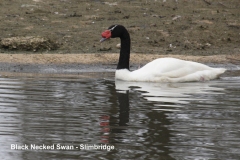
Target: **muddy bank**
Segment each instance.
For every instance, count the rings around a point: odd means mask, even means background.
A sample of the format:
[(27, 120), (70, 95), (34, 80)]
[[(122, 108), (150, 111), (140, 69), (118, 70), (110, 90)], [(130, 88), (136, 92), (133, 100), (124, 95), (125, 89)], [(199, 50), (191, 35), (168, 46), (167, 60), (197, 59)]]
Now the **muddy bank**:
[[(76, 74), (86, 72), (114, 72), (116, 68), (118, 62), (118, 58), (119, 54), (111, 53), (100, 54), (96, 54), (92, 53), (93, 54), (0, 54), (0, 72), (10, 72), (33, 73), (65, 73)], [(220, 65), (223, 67), (226, 65), (240, 65), (240, 55), (223, 55), (201, 56), (195, 56), (187, 55), (189, 56), (177, 55), (170, 55), (144, 54), (138, 54), (134, 53), (136, 54), (131, 54), (130, 65), (131, 70), (134, 70), (157, 58), (166, 57), (172, 57), (204, 63), (216, 67)]]
[[(80, 64), (108, 64), (117, 65), (119, 56), (119, 53), (107, 53), (97, 54), (91, 53), (93, 54), (0, 54), (1, 60), (0, 58), (0, 62), (6, 63), (25, 64)], [(170, 55), (148, 54), (140, 54), (132, 53), (130, 59), (130, 63), (138, 65), (136, 64), (142, 65), (147, 63), (153, 60), (158, 58), (169, 57), (179, 58), (181, 59), (199, 62), (204, 63), (240, 63), (240, 54), (218, 55), (201, 56), (183, 55)]]
[(119, 49), (115, 45), (119, 43), (119, 39), (112, 39), (103, 43), (99, 43), (101, 32), (108, 28), (111, 24), (123, 24), (129, 31), (132, 39), (131, 52), (131, 65), (136, 68), (145, 64), (157, 58), (164, 57), (172, 57), (204, 63), (227, 63), (240, 64), (240, 23), (239, 19), (240, 15), (240, 5), (239, 0), (230, 0), (221, 2), (213, 0), (199, 0), (193, 1), (189, 0), (179, 1), (172, 0), (160, 1), (141, 0), (119, 1), (108, 0), (108, 2), (97, 0), (82, 1), (72, 0), (65, 0), (61, 1), (57, 0), (48, 1), (38, 0), (24, 0), (18, 1), (0, 1), (0, 33), (0, 71), (27, 71), (50, 71), (52, 68), (53, 73), (55, 68), (60, 68), (60, 70), (72, 70), (95, 68), (106, 70), (115, 70), (118, 60)]
[[(182, 1), (168, 0), (164, 1), (160, 0), (156, 1), (144, 0), (118, 1), (108, 0), (107, 2), (99, 0), (80, 1), (76, 0), (53, 0), (49, 1), (39, 0), (13, 0), (9, 1), (1, 1), (0, 4), (0, 33), (1, 31), (0, 41), (7, 38), (18, 37), (41, 37), (46, 38), (57, 44), (59, 47), (49, 50), (48, 46), (43, 49), (30, 49), (29, 53), (35, 52), (48, 53), (116, 53), (120, 51), (115, 47), (119, 40), (113, 39), (103, 44), (99, 44), (100, 33), (112, 24), (122, 24), (129, 30), (132, 41), (132, 53), (159, 54), (201, 55), (240, 54), (240, 23), (239, 19), (240, 15), (240, 5), (239, 0), (218, 1), (212, 0), (195, 0), (197, 1), (187, 0)], [(30, 48), (28, 47), (7, 47), (0, 45), (0, 52), (17, 53)]]

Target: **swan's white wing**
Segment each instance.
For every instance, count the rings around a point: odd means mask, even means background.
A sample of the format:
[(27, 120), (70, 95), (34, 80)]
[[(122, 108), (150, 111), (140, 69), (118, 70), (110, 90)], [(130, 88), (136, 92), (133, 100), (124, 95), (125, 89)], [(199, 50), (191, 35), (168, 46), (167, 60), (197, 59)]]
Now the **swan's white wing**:
[(119, 79), (130, 81), (142, 81), (163, 82), (179, 82), (200, 81), (209, 80), (217, 78), (219, 75), (225, 72), (225, 69), (221, 68), (212, 68), (206, 65), (200, 63), (188, 61), (172, 58), (159, 58), (147, 64), (141, 68), (132, 72), (127, 71), (129, 70), (121, 71), (121, 70), (116, 72), (116, 78)]

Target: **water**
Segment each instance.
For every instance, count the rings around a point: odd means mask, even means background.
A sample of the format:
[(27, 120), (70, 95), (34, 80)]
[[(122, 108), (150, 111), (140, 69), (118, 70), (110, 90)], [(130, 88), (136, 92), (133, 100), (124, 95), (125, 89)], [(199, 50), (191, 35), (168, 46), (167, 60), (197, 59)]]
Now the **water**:
[[(0, 159), (11, 160), (46, 159), (151, 159), (240, 159), (240, 77), (239, 70), (235, 69), (220, 79), (209, 82), (193, 83), (138, 83), (115, 81), (113, 72), (99, 73), (63, 74), (39, 74), (1, 73), (0, 82)], [(81, 145), (101, 145), (114, 146), (113, 150), (87, 149), (89, 150), (79, 149)], [(55, 149), (33, 149), (16, 150), (11, 148), (15, 146), (47, 145)], [(58, 149), (57, 146), (67, 146), (70, 148)]]

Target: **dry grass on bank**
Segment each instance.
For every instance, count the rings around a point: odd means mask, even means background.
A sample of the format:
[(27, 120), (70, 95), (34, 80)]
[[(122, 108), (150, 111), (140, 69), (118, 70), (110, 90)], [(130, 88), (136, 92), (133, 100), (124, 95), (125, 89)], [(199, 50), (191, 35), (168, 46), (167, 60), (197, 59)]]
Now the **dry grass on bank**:
[[(113, 64), (118, 62), (119, 53), (106, 53), (104, 54), (0, 54), (0, 62), (14, 63), (29, 64), (69, 64), (73, 63), (88, 64), (97, 64), (101, 63), (106, 64)], [(170, 55), (146, 54), (134, 54), (134, 52), (131, 56), (130, 62), (133, 64), (143, 64), (151, 61), (157, 58), (168, 57), (173, 57), (181, 59), (199, 62), (204, 63), (236, 63), (240, 64), (240, 54), (226, 55), (221, 55), (201, 56), (179, 55)]]

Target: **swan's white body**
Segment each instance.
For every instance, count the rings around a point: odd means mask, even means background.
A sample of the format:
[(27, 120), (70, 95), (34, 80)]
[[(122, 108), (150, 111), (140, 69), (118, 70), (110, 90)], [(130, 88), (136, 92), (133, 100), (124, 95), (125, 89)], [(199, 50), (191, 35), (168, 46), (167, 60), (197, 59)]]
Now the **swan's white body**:
[(154, 60), (141, 68), (132, 72), (127, 69), (122, 69), (116, 70), (115, 77), (115, 78), (119, 80), (130, 81), (137, 81), (158, 82), (185, 82), (202, 81), (211, 80), (217, 78), (223, 73), (227, 70), (223, 68), (212, 68), (206, 65), (200, 63), (189, 61), (182, 60), (174, 58), (160, 58), (155, 60)]

